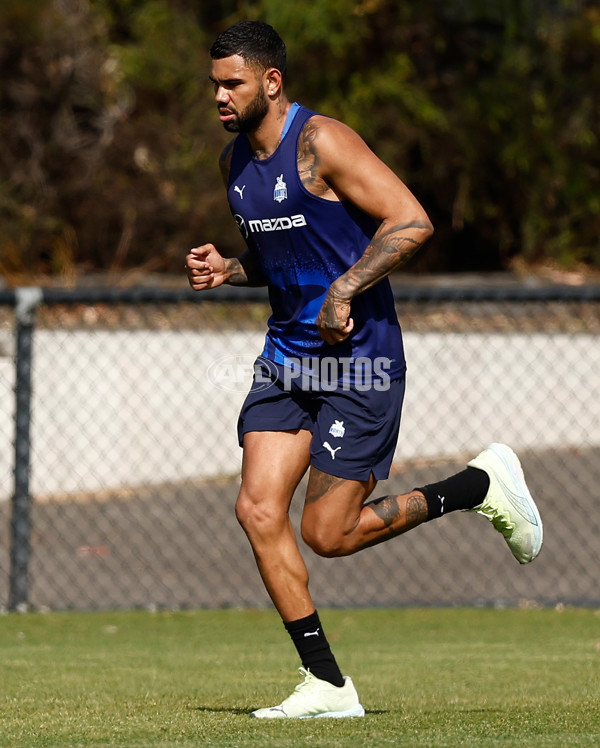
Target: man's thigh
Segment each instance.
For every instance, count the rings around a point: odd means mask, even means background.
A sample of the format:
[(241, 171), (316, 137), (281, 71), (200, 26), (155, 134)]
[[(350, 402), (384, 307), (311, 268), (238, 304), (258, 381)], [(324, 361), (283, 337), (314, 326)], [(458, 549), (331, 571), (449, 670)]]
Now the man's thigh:
[(289, 505), (295, 490), (308, 468), (310, 460), (310, 444), (312, 436), (310, 431), (303, 429), (284, 431), (251, 431), (243, 434), (242, 490), (255, 502), (268, 503), (272, 501), (279, 505), (283, 502)]
[(332, 538), (350, 533), (357, 525), (362, 507), (377, 485), (377, 481), (372, 475), (365, 481), (359, 481), (341, 478), (325, 473), (311, 465), (302, 520), (303, 533), (313, 535), (317, 532)]

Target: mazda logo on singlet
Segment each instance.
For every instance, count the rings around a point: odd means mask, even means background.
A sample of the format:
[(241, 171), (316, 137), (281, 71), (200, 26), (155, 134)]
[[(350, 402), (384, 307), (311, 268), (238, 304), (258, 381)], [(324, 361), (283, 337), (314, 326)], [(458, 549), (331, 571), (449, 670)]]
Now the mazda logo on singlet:
[(238, 225), (240, 231), (245, 239), (248, 239), (249, 232), (254, 233), (258, 233), (288, 230), (295, 228), (302, 227), (307, 225), (304, 215), (298, 214), (290, 216), (249, 220), (247, 225), (244, 218), (236, 213), (234, 217)]
[(238, 214), (234, 214), (234, 218), (242, 235), (244, 239), (248, 239), (248, 230), (244, 218)]

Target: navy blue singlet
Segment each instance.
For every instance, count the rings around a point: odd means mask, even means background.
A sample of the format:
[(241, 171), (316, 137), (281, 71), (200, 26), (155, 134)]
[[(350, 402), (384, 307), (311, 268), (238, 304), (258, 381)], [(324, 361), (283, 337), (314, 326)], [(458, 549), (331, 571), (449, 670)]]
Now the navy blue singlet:
[(304, 124), (316, 113), (293, 104), (279, 147), (268, 159), (255, 160), (246, 134), (238, 135), (234, 144), (227, 195), (232, 213), (252, 255), (267, 280), (272, 314), (269, 320), (263, 356), (277, 364), (295, 367), (300, 362), (310, 368), (309, 362), (326, 357), (342, 358), (347, 362), (343, 369), (343, 380), (354, 384), (356, 359), (389, 359), (386, 375), (395, 380), (405, 372), (405, 362), (401, 333), (395, 310), (392, 292), (387, 278), (354, 298), (350, 307), (355, 326), (348, 339), (332, 346), (322, 341), (315, 323), (330, 284), (353, 265), (362, 255), (376, 229), (375, 221), (350, 203), (327, 200), (309, 193), (301, 182), (297, 167), (297, 145)]

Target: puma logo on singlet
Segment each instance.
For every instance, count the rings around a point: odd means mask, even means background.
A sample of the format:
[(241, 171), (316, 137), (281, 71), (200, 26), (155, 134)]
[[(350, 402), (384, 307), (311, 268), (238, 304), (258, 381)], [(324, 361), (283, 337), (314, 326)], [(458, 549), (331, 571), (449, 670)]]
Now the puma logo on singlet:
[(331, 446), (327, 441), (325, 441), (322, 446), (326, 448), (330, 453), (333, 461), (335, 459), (335, 455), (337, 451), (341, 449), (341, 446), (334, 449)]
[(240, 197), (243, 201), (243, 192), (246, 187), (246, 185), (243, 185), (242, 188), (241, 188), (236, 185), (235, 187), (234, 185), (234, 191), (238, 192), (240, 196)]

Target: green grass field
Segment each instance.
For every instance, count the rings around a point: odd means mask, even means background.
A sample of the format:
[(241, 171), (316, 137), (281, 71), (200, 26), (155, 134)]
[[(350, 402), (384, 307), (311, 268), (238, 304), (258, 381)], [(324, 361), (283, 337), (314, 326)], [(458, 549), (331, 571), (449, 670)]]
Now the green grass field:
[(299, 681), (296, 655), (278, 618), (270, 611), (235, 611), (12, 614), (0, 618), (0, 746), (11, 746), (261, 746), (491, 746), (600, 746), (600, 611), (583, 609), (541, 610), (410, 609), (321, 611), (321, 617), (343, 670), (352, 675), (368, 715), (352, 720), (263, 721), (248, 718), (249, 710), (281, 701)]

